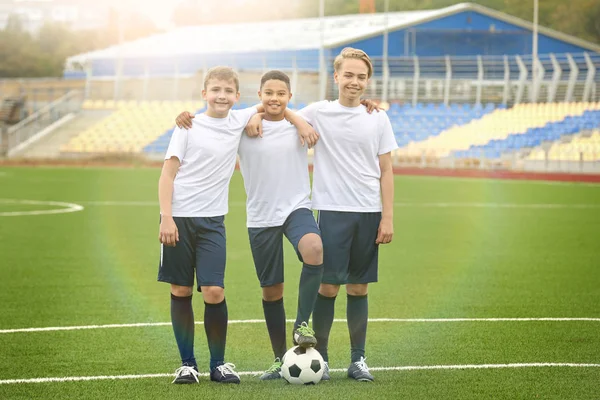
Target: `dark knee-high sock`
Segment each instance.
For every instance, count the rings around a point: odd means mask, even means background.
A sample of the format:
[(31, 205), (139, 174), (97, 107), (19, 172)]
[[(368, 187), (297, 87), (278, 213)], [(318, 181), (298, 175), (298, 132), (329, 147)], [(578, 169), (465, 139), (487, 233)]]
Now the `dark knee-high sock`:
[(215, 304), (210, 304), (205, 302), (204, 323), (205, 331), (207, 336), (207, 340), (210, 353), (210, 370), (212, 371), (218, 366), (224, 364), (228, 318), (228, 311), (225, 298), (221, 303)]
[(287, 349), (286, 342), (286, 319), (283, 298), (273, 301), (262, 301), (265, 319), (275, 358), (279, 358), (282, 359)]
[(323, 273), (323, 265), (311, 265), (304, 263), (301, 274), (299, 286), (298, 304), (297, 311), (297, 317), (294, 326), (294, 330), (303, 322), (308, 323), (314, 308)]
[(360, 358), (365, 356), (365, 349), (367, 328), (368, 316), (368, 299), (367, 295), (361, 296), (355, 296), (348, 294), (347, 299), (347, 321), (350, 335), (351, 349), (351, 362), (360, 361)]
[(194, 355), (194, 317), (192, 305), (192, 296), (184, 297), (177, 297), (171, 293), (171, 320), (175, 338), (177, 343), (181, 358), (183, 364), (190, 366), (196, 366), (196, 361)]
[(313, 327), (317, 341), (317, 345), (315, 347), (321, 354), (325, 361), (328, 362), (328, 341), (331, 328), (333, 323), (336, 297), (327, 297), (318, 293), (313, 313)]

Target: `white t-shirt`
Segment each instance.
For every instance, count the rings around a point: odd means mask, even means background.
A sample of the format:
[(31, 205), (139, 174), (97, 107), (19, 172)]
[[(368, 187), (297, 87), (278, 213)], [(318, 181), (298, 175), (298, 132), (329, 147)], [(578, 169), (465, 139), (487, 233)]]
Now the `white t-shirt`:
[(213, 118), (203, 114), (197, 114), (192, 121), (192, 129), (175, 128), (164, 159), (174, 156), (180, 160), (181, 164), (175, 179), (172, 203), (172, 212), (174, 217), (211, 217), (225, 215), (228, 211), (228, 201), (229, 183), (235, 167), (237, 150), (243, 131), (251, 117), (257, 112), (256, 107), (230, 111), (226, 118)]
[(263, 138), (250, 138), (243, 134), (238, 151), (240, 158), (240, 167), (247, 195), (247, 226), (251, 228), (256, 227), (262, 227), (281, 226), (292, 212), (298, 208), (311, 208), (310, 193), (310, 183), (308, 170), (307, 149), (301, 145), (296, 128), (287, 121), (271, 121), (263, 120)]
[(380, 187), (381, 174), (378, 156), (398, 148), (389, 118), (383, 110), (369, 114), (364, 106), (352, 107), (344, 107), (337, 101), (322, 101), (309, 105), (298, 113), (320, 133), (320, 139), (315, 148), (312, 196), (312, 208), (319, 210), (358, 212), (377, 212), (382, 211)]

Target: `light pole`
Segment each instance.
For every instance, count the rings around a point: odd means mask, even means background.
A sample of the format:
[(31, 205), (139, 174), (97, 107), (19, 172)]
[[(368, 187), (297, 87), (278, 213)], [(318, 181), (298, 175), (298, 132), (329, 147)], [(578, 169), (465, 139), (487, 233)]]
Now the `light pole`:
[(532, 50), (532, 97), (531, 95), (532, 102), (537, 102), (538, 92), (537, 94), (538, 88), (538, 0), (534, 0), (533, 21), (533, 27)]

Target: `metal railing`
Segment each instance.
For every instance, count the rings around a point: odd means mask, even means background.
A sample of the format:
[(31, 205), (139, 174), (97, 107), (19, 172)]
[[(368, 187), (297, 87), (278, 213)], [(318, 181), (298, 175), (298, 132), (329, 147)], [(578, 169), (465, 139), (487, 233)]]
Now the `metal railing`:
[[(482, 104), (490, 102), (507, 106), (527, 102), (549, 102), (600, 101), (600, 54), (592, 53), (566, 54), (540, 54), (536, 61), (529, 55), (496, 56), (390, 57), (385, 60), (380, 57), (373, 57), (374, 73), (367, 96), (374, 99), (415, 104), (419, 102), (439, 102), (447, 104), (454, 102)], [(88, 70), (85, 87), (86, 98), (112, 100), (200, 100), (204, 73), (217, 61), (205, 60), (198, 65), (196, 74), (181, 74), (175, 72), (183, 70), (176, 65), (171, 68), (174, 72), (164, 72), (160, 76), (151, 74), (152, 61), (139, 71), (123, 69), (96, 77)], [(323, 92), (328, 99), (337, 98), (337, 87), (333, 81), (333, 64), (334, 54), (325, 54), (325, 70), (320, 69), (318, 59), (300, 55), (283, 54), (237, 56), (222, 62), (234, 67), (239, 72), (242, 101), (251, 103), (255, 101), (261, 73), (271, 69), (280, 69), (290, 75), (295, 102), (307, 103), (321, 99)]]
[(52, 102), (14, 125), (7, 128), (5, 134), (0, 137), (0, 147), (5, 153), (9, 153), (13, 149), (63, 117), (70, 113), (78, 112), (81, 108), (82, 100), (82, 92), (78, 91), (72, 91)]

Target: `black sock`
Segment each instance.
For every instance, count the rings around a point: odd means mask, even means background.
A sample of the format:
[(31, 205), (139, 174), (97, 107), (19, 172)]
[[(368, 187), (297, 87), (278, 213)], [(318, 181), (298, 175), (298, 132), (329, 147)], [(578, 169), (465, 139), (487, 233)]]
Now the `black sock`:
[(205, 302), (204, 320), (204, 324), (210, 355), (210, 368), (211, 372), (218, 366), (224, 363), (228, 318), (228, 311), (225, 298), (221, 303), (215, 304), (210, 304)]
[(287, 349), (286, 340), (286, 319), (283, 298), (273, 301), (267, 301), (263, 300), (262, 303), (267, 327), (271, 342), (271, 343), (275, 358), (278, 358), (282, 359)]
[(294, 330), (303, 322), (308, 323), (312, 312), (314, 308), (323, 273), (323, 265), (311, 265), (304, 263), (301, 274), (299, 286), (298, 304), (297, 311), (297, 317), (294, 326)]
[(324, 296), (319, 293), (317, 296), (313, 313), (313, 327), (317, 341), (316, 349), (320, 352), (324, 360), (328, 363), (328, 341), (331, 328), (333, 323), (336, 297), (328, 297)]
[(179, 297), (171, 294), (171, 320), (175, 338), (177, 343), (183, 365), (196, 366), (196, 361), (194, 355), (194, 317), (192, 305), (192, 296), (184, 297)]
[(365, 354), (365, 348), (368, 317), (368, 299), (367, 295), (361, 296), (355, 296), (348, 294), (347, 297), (347, 321), (350, 335), (351, 349), (351, 362), (358, 362)]

